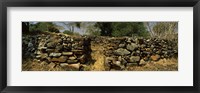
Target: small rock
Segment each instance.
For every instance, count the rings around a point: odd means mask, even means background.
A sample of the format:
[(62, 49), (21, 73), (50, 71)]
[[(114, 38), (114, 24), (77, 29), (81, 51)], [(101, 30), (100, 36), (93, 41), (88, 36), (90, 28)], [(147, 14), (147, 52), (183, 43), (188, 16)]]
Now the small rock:
[(83, 54), (83, 50), (73, 50), (71, 51), (75, 54)]
[(62, 55), (69, 56), (73, 55), (73, 52), (62, 52)]
[(55, 43), (51, 42), (49, 43), (47, 43), (47, 47), (50, 48), (55, 48), (56, 47)]
[(147, 62), (144, 61), (144, 59), (141, 59), (139, 65), (145, 65)]
[(118, 49), (114, 51), (115, 55), (121, 55), (121, 56), (130, 54), (131, 52), (125, 49), (121, 48)]
[(50, 68), (54, 68), (56, 64), (52, 62), (48, 65)]
[(119, 44), (119, 48), (124, 48), (125, 46), (125, 44)]
[(41, 50), (42, 49), (47, 49), (47, 47), (41, 47), (37, 48)]
[(67, 57), (66, 56), (62, 56), (58, 58), (52, 58), (51, 61), (54, 62), (66, 62), (67, 61)]
[(160, 59), (160, 55), (152, 55), (151, 58), (153, 61), (158, 61)]
[(37, 59), (41, 58), (41, 55), (37, 55), (36, 57)]
[(54, 49), (46, 49), (46, 50), (48, 53), (53, 52), (54, 52)]
[(78, 59), (80, 62), (81, 63), (85, 63), (85, 59), (86, 57), (87, 56), (83, 55), (78, 58)]
[(62, 67), (66, 67), (70, 64), (66, 63), (61, 63), (60, 66)]
[(39, 59), (43, 60), (47, 59), (48, 55), (47, 53), (43, 53), (45, 54), (41, 54), (41, 58)]
[(59, 51), (62, 50), (63, 46), (62, 45), (58, 45), (54, 48)]
[(138, 48), (138, 45), (134, 44), (136, 43), (130, 43), (132, 44), (128, 44), (126, 48), (131, 51), (136, 50), (134, 49)]
[(131, 62), (135, 63), (133, 62), (139, 62), (140, 60), (140, 56), (132, 56), (131, 55), (130, 60), (129, 62), (133, 63)]
[(28, 44), (28, 47), (33, 47), (33, 45), (30, 41)]
[(68, 67), (72, 67), (74, 69), (72, 70), (78, 71), (80, 69), (81, 65), (82, 64), (79, 63), (75, 64), (69, 64)]
[(50, 53), (49, 56), (52, 57), (60, 57), (61, 55), (61, 53)]
[(78, 60), (68, 60), (66, 61), (70, 64), (74, 64), (78, 62)]
[(130, 67), (131, 66), (138, 66), (138, 63), (127, 63), (126, 66)]
[(78, 57), (72, 56), (68, 58), (71, 60), (74, 60)]

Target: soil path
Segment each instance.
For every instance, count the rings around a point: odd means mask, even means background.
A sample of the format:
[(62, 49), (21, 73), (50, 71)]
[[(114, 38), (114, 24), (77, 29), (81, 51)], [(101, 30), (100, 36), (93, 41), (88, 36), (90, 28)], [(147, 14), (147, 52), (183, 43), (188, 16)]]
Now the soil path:
[(94, 61), (95, 59), (95, 63), (92, 65), (91, 66), (91, 70), (96, 71), (105, 71), (104, 62), (105, 57), (104, 54), (104, 46), (99, 44), (91, 43), (91, 47), (92, 51), (91, 55), (93, 59)]

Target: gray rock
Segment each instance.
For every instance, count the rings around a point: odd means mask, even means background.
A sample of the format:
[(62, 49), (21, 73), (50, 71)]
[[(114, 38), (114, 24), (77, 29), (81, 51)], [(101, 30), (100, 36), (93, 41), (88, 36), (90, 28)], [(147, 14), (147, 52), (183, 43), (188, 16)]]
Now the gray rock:
[(56, 64), (52, 62), (48, 65), (49, 68), (53, 68), (57, 65)]
[(63, 46), (61, 45), (57, 45), (55, 49), (59, 51), (62, 50)]
[(140, 60), (140, 56), (131, 56), (130, 59), (129, 63), (130, 61), (131, 63), (134, 62), (139, 62)]
[(119, 48), (121, 48), (125, 47), (126, 44), (119, 44)]
[(70, 56), (73, 55), (73, 52), (62, 52), (62, 55)]
[(48, 44), (47, 42), (47, 47), (50, 48), (55, 48), (55, 43), (51, 42), (50, 42)]
[(28, 44), (28, 47), (33, 47), (33, 45), (30, 41)]
[(121, 55), (121, 56), (130, 54), (131, 52), (126, 49), (120, 48), (114, 51), (115, 56), (116, 55)]
[(46, 49), (46, 51), (50, 53), (50, 52), (54, 52), (54, 49)]
[(41, 58), (39, 59), (43, 60), (47, 59), (48, 55), (47, 53), (43, 53), (45, 54), (41, 54)]
[(127, 66), (128, 67), (133, 66), (137, 66), (139, 64), (135, 63), (127, 63), (126, 67)]
[(61, 53), (50, 53), (49, 56), (52, 57), (60, 57), (61, 55)]
[(78, 57), (72, 56), (68, 58), (71, 60), (74, 60)]
[(67, 60), (67, 63), (72, 64), (74, 64), (78, 62), (78, 60)]
[(41, 58), (41, 55), (37, 55), (36, 57), (37, 59)]
[(126, 48), (131, 51), (136, 50), (134, 49), (138, 48), (138, 45), (134, 43), (130, 43), (132, 44), (128, 44)]
[(36, 51), (36, 54), (39, 55), (41, 54), (41, 51), (37, 50), (39, 51)]
[(71, 68), (72, 69), (74, 70), (72, 71), (76, 71), (80, 70), (81, 64), (79, 63), (75, 63), (77, 64), (70, 64), (67, 66)]
[(61, 63), (60, 66), (62, 67), (66, 67), (70, 64), (66, 63)]

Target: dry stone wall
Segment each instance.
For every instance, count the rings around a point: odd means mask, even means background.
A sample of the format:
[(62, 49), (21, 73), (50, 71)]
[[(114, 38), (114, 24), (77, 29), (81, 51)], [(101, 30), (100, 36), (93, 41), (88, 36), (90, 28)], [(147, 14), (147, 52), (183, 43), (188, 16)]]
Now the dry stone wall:
[(86, 64), (91, 58), (90, 54), (91, 52), (90, 43), (90, 39), (85, 37), (73, 37), (62, 34), (51, 34), (47, 35), (43, 34), (41, 35), (35, 35), (33, 36), (29, 35), (23, 36), (23, 49), (22, 53), (24, 58), (29, 57), (31, 57), (40, 61), (44, 61), (49, 62), (52, 66), (52, 68), (56, 66), (56, 65), (60, 65), (62, 67), (72, 67), (74, 71), (75, 70), (81, 70), (81, 64)]
[(83, 36), (75, 37), (62, 34), (58, 33), (60, 34), (50, 34), (28, 35), (24, 35), (22, 38), (22, 55), (23, 59), (30, 58), (36, 59), (40, 61), (45, 61), (51, 64), (52, 69), (54, 66), (59, 65), (64, 68), (72, 67), (74, 71), (75, 70), (81, 70), (84, 68), (85, 64), (90, 64), (91, 60), (95, 60), (91, 57), (92, 48), (91, 50), (91, 44), (96, 44), (94, 45), (102, 46), (105, 48), (103, 54), (104, 52), (105, 58), (104, 63), (106, 70), (124, 70), (128, 67), (133, 66), (137, 66), (141, 65), (145, 62), (153, 61), (155, 62), (161, 60), (159, 59), (178, 57), (178, 41), (176, 40), (171, 41), (160, 39), (153, 38), (147, 39), (142, 38), (120, 37), (105, 37), (99, 36), (95, 37), (89, 36)]
[(95, 44), (96, 43), (101, 43), (106, 49), (104, 53), (106, 53), (104, 55), (106, 56), (105, 61), (105, 66), (107, 70), (113, 70), (111, 69), (118, 70), (124, 70), (129, 66), (138, 66), (150, 61), (151, 61), (155, 62), (161, 60), (159, 59), (176, 58), (178, 57), (178, 41), (176, 40), (171, 41), (167, 40), (160, 39), (154, 38), (150, 39), (139, 38), (123, 37), (117, 38), (101, 37), (97, 37), (93, 40)]

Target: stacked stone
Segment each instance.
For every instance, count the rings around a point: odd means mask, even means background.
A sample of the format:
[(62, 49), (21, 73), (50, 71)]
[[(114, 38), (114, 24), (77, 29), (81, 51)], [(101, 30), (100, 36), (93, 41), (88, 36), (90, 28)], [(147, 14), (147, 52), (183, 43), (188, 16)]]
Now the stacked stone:
[[(76, 71), (81, 69), (81, 65), (84, 64), (89, 61), (91, 49), (90, 48), (90, 41), (88, 38), (84, 37), (73, 37), (67, 36), (63, 34), (57, 34), (55, 35), (38, 35), (37, 38), (37, 44), (35, 44), (39, 46), (36, 47), (35, 45), (35, 50), (34, 52), (32, 51), (37, 59), (40, 61), (45, 61), (53, 65), (51, 66), (54, 67), (57, 65), (61, 65), (60, 66), (65, 68), (70, 67), (74, 67)], [(25, 37), (27, 38), (31, 38), (31, 36), (29, 37)], [(25, 42), (24, 39), (23, 42)], [(33, 43), (31, 42), (30, 42), (28, 43)], [(24, 51), (27, 49), (23, 50)]]
[(167, 58), (178, 57), (178, 42), (174, 41), (170, 41), (159, 39), (154, 38), (154, 39), (133, 38), (128, 37), (124, 38), (116, 38), (112, 39), (112, 37), (109, 41), (108, 48), (105, 53), (106, 58), (105, 59), (105, 65), (107, 68), (107, 70), (111, 70), (113, 69), (118, 70), (122, 70), (129, 66), (137, 65), (137, 66), (141, 64), (141, 61), (147, 61), (145, 62), (153, 61), (157, 61), (160, 59)]

